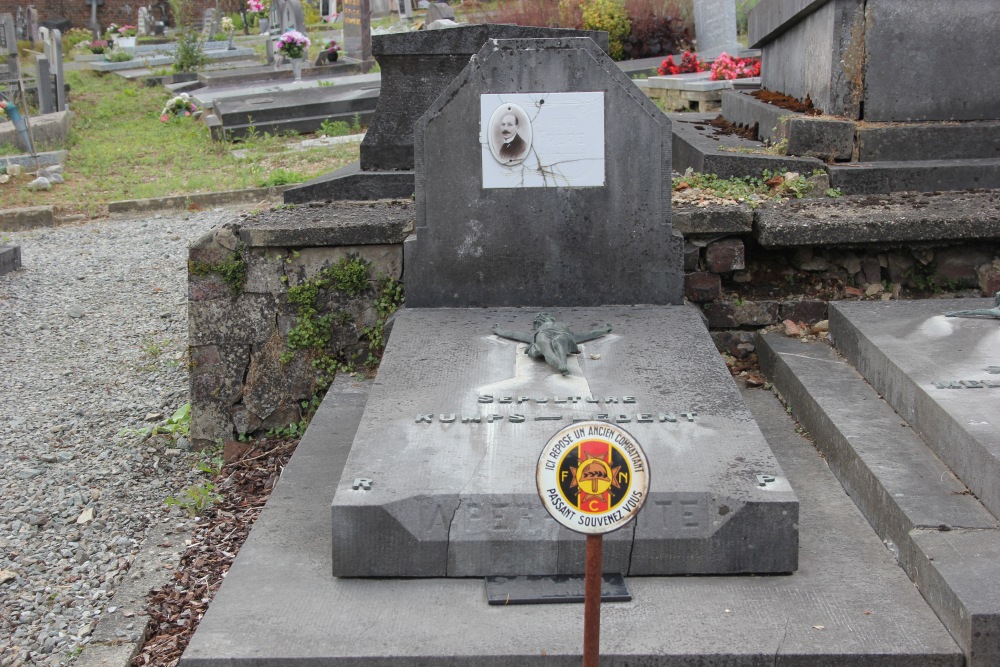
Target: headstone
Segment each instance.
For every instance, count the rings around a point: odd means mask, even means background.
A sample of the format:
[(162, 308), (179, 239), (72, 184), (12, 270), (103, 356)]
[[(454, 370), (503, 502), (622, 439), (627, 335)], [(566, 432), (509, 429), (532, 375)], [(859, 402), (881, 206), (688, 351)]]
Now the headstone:
[(347, 58), (364, 63), (371, 61), (372, 55), (371, 27), (370, 22), (371, 17), (369, 0), (343, 0), (343, 22), (344, 54)]
[(42, 114), (49, 114), (55, 112), (55, 103), (53, 95), (50, 66), (50, 61), (47, 55), (35, 54), (36, 76), (36, 81), (39, 105), (39, 112)]
[(284, 0), (282, 9), (281, 20), (279, 25), (282, 33), (291, 30), (295, 30), (304, 34), (306, 30), (304, 12), (301, 4), (301, 0)]
[(27, 21), (28, 39), (37, 44), (40, 41), (38, 11), (33, 5), (28, 7), (27, 16)]
[(286, 0), (271, 0), (268, 16), (269, 26), (270, 29), (280, 34), (280, 28), (284, 12), (283, 13), (284, 5)]
[(397, 0), (397, 7), (396, 9), (401, 19), (410, 20), (413, 16), (412, 0)]
[(55, 103), (56, 111), (64, 111), (67, 107), (67, 102), (62, 37), (62, 31), (58, 29), (54, 29), (51, 33), (52, 47), (52, 64), (54, 68), (55, 86)]
[(439, 2), (433, 2), (428, 8), (425, 23), (430, 24), (443, 19), (455, 21), (455, 12), (447, 3)]
[(700, 57), (705, 60), (715, 58), (723, 52), (735, 57), (742, 48), (737, 39), (735, 0), (694, 0), (695, 30), (697, 42), (697, 51)]
[(146, 36), (152, 34), (152, 22), (148, 7), (140, 6), (138, 11), (137, 22), (137, 33), (141, 36)]
[(382, 18), (390, 15), (392, 8), (392, 0), (369, 0), (370, 4), (372, 18)]
[[(497, 57), (515, 57), (519, 65), (504, 74), (496, 59), (476, 70), (468, 68), (437, 99), (451, 102), (446, 125), (429, 111), (416, 124), (415, 164), (434, 179), (417, 179), (417, 240), (407, 246), (407, 304), (419, 307), (472, 307), (488, 305), (578, 306), (629, 303), (679, 303), (682, 280), (676, 238), (670, 235), (670, 126), (663, 114), (651, 114), (646, 105), (653, 105), (606, 56), (597, 69), (581, 65), (597, 47), (586, 37), (562, 40), (529, 40), (522, 45), (545, 45), (534, 60), (514, 48), (523, 43), (511, 39)], [(506, 115), (512, 115), (525, 148), (513, 157), (505, 153), (500, 132)], [(484, 273), (482, 254), (493, 243), (492, 252), (517, 261), (499, 261)], [(549, 236), (576, 237), (579, 242), (563, 245), (555, 255)], [(450, 132), (456, 137), (469, 133), (477, 140), (462, 142), (447, 138)], [(557, 220), (565, 227), (554, 228), (537, 224), (541, 220)], [(482, 84), (466, 80), (472, 72), (489, 78)], [(437, 186), (449, 182), (450, 195)], [(610, 244), (617, 248), (610, 256), (606, 251)], [(477, 230), (465, 228), (472, 219)], [(549, 63), (555, 73), (545, 73)]]
[(17, 41), (17, 34), (14, 17), (7, 12), (6, 14), (0, 14), (0, 55), (6, 56), (7, 64), (7, 70), (4, 74), (0, 75), (0, 83), (15, 82), (19, 79), (19, 65)]
[(219, 31), (221, 23), (221, 17), (217, 11), (213, 8), (209, 7), (204, 10), (203, 16), (202, 35), (207, 40), (211, 39)]
[(39, 28), (39, 37), (43, 53), (51, 61), (52, 56), (51, 49), (50, 30), (43, 26)]
[(155, 21), (154, 24), (153, 34), (157, 36), (162, 36), (165, 32), (165, 24), (163, 20), (159, 21)]
[(16, 39), (27, 39), (27, 25), (24, 10), (21, 6), (18, 6), (16, 12)]

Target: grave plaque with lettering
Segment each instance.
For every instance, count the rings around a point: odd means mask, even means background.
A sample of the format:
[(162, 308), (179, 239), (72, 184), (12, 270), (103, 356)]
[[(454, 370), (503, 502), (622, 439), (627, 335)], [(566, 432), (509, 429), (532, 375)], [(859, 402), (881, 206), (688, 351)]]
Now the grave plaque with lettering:
[(344, 0), (342, 13), (344, 25), (343, 29), (344, 39), (344, 56), (362, 62), (369, 62), (372, 58), (370, 19), (370, 7), (369, 0)]
[(16, 31), (14, 17), (8, 13), (6, 14), (0, 14), (0, 54), (8, 55), (17, 53), (17, 44)]

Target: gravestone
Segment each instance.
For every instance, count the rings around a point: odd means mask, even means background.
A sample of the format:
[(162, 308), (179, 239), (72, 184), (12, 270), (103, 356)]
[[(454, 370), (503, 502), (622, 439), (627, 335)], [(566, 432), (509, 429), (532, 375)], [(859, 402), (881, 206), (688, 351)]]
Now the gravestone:
[(737, 39), (735, 0), (694, 0), (695, 30), (697, 42), (697, 52), (702, 59), (709, 60), (717, 58), (723, 51), (734, 58), (742, 48)]
[[(797, 499), (740, 398), (696, 311), (682, 306), (682, 241), (670, 225), (671, 123), (590, 38), (490, 40), (416, 122), (416, 233), (404, 245), (407, 309), (400, 311), (333, 501), (333, 571), (336, 576), (445, 577), (582, 574), (585, 539), (550, 519), (538, 499), (534, 476), (540, 446), (559, 428), (586, 418), (617, 422), (641, 443), (649, 458), (653, 482), (640, 518), (605, 539), (605, 571), (641, 575), (793, 571), (797, 564)], [(555, 317), (582, 333), (612, 321), (614, 330), (582, 344), (563, 374), (524, 353), (528, 345), (490, 334), (493, 324), (524, 333), (532, 329), (533, 309), (552, 306)]]
[(413, 16), (413, 9), (411, 0), (397, 0), (397, 5), (396, 10), (401, 19), (409, 21)]
[(390, 15), (392, 8), (392, 0), (369, 0), (370, 4), (372, 18), (382, 18)]
[(202, 36), (206, 41), (211, 40), (214, 35), (219, 31), (221, 24), (221, 17), (215, 8), (208, 7), (204, 10), (202, 22)]
[(433, 2), (428, 8), (425, 22), (429, 25), (439, 20), (455, 20), (455, 12), (447, 3), (439, 2)]
[(36, 44), (40, 41), (38, 12), (34, 5), (28, 6), (27, 15), (27, 37), (31, 42)]
[(292, 30), (295, 30), (305, 34), (306, 28), (304, 13), (300, 0), (284, 0), (281, 10), (281, 15), (280, 22), (277, 24), (280, 28), (282, 33)]
[(51, 32), (51, 62), (54, 69), (55, 87), (55, 111), (65, 111), (67, 108), (67, 101), (62, 36), (62, 31), (54, 28)]
[(342, 13), (343, 21), (344, 56), (355, 61), (366, 63), (372, 61), (372, 44), (370, 20), (371, 16), (369, 0), (343, 0), (343, 9)]
[(138, 11), (137, 20), (137, 29), (138, 35), (143, 36), (152, 35), (152, 21), (148, 7), (140, 6)]
[(0, 78), (0, 84), (5, 83), (16, 82), (19, 77), (19, 64), (17, 42), (17, 34), (14, 17), (7, 12), (6, 14), (0, 14), (0, 55), (6, 56), (7, 66), (7, 70)]
[(23, 7), (18, 6), (16, 12), (16, 39), (27, 39), (27, 31), (26, 20)]

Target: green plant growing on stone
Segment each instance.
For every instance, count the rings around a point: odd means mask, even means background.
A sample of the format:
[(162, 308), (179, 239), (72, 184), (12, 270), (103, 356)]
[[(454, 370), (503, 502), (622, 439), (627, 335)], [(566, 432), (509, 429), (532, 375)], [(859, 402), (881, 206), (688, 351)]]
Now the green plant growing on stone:
[(385, 326), (389, 317), (398, 310), (404, 300), (403, 286), (388, 276), (379, 279), (378, 294), (373, 304), (376, 311), (376, 320), (373, 325), (363, 328), (363, 333), (368, 340), (369, 355), (364, 365), (373, 371), (377, 368), (386, 345), (385, 334)]
[(623, 0), (583, 0), (581, 7), (584, 29), (607, 31), (609, 40), (609, 54), (613, 60), (620, 60), (624, 54), (624, 50), (622, 42), (631, 33), (631, 24), (628, 11)]
[(351, 127), (346, 121), (333, 121), (326, 119), (320, 124), (319, 133), (328, 137), (344, 136), (351, 133)]
[(124, 50), (114, 49), (107, 57), (108, 62), (125, 62), (133, 60), (133, 55), (128, 51)]
[(217, 273), (230, 288), (234, 298), (242, 293), (246, 278), (246, 263), (243, 257), (243, 245), (238, 245), (236, 249), (227, 260), (216, 263), (212, 263), (197, 261), (189, 261), (189, 274), (203, 276), (212, 273)]
[(836, 198), (843, 196), (843, 193), (839, 188), (830, 188), (826, 189), (825, 193), (827, 197)]
[(185, 28), (180, 32), (174, 57), (173, 70), (176, 73), (196, 72), (207, 64), (209, 60), (205, 54), (199, 36), (193, 29)]
[(138, 429), (123, 429), (118, 436), (138, 436), (143, 439), (163, 434), (169, 435), (173, 439), (188, 436), (190, 427), (190, 403), (186, 403), (175, 411), (169, 418), (155, 425)]

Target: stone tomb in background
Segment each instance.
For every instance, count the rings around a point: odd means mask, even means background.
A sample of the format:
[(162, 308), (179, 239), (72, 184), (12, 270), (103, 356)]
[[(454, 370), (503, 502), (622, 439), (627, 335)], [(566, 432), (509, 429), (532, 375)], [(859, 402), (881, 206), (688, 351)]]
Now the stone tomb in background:
[[(416, 123), (417, 228), (404, 247), (408, 307), (398, 314), (378, 376), (332, 502), (333, 572), (336, 576), (417, 577), (582, 574), (585, 540), (548, 517), (535, 488), (534, 469), (541, 447), (554, 432), (575, 420), (597, 419), (618, 422), (644, 446), (652, 473), (650, 496), (638, 520), (606, 538), (605, 571), (634, 575), (780, 573), (796, 570), (798, 560), (798, 501), (738, 393), (697, 312), (681, 304), (681, 241), (670, 226), (670, 122), (591, 40), (571, 39), (490, 40)], [(492, 324), (525, 333), (542, 307), (579, 332), (612, 322), (612, 333), (583, 344), (580, 354), (570, 356), (568, 376), (524, 354), (525, 344), (491, 335)], [(499, 136), (506, 116), (515, 116), (519, 141)]]

